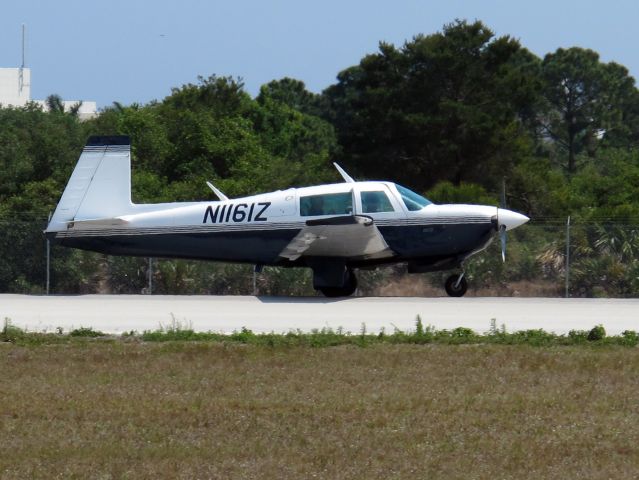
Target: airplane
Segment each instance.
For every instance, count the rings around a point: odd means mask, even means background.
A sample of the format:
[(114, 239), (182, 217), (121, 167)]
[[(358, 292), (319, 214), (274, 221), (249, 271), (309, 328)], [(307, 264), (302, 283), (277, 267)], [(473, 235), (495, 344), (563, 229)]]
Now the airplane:
[(45, 232), (46, 236), (55, 244), (113, 255), (194, 259), (254, 264), (258, 272), (262, 266), (305, 267), (312, 269), (314, 288), (328, 297), (352, 296), (357, 287), (356, 269), (400, 262), (406, 264), (411, 274), (443, 270), (462, 270), (446, 279), (445, 289), (449, 296), (462, 297), (469, 288), (462, 267), (468, 258), (486, 248), (496, 235), (501, 237), (502, 259), (505, 260), (506, 232), (526, 223), (530, 218), (519, 213), (494, 206), (466, 205), (438, 205), (403, 186), (387, 181), (356, 181), (335, 163), (345, 182), (296, 188), (231, 199), (209, 183), (220, 200), (212, 201), (147, 204), (133, 204), (131, 198), (131, 152), (129, 136), (95, 136), (89, 138)]

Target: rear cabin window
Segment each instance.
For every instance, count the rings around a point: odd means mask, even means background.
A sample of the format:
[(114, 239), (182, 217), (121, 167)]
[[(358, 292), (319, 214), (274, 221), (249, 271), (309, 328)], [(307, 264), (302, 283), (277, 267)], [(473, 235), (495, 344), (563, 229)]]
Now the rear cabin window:
[(363, 213), (393, 212), (394, 210), (390, 201), (386, 193), (382, 191), (362, 191), (360, 195), (361, 196), (362, 210)]
[(300, 197), (300, 211), (302, 216), (337, 215), (351, 214), (353, 212), (352, 201), (352, 195), (350, 191), (345, 193), (341, 193), (314, 195)]

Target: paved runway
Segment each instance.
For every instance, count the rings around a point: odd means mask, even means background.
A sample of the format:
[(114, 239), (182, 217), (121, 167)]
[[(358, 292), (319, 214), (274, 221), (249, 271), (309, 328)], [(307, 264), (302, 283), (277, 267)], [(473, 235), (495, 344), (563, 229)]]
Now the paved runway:
[(598, 324), (603, 324), (609, 334), (618, 334), (625, 330), (639, 330), (639, 299), (490, 298), (438, 298), (358, 297), (342, 299), (235, 296), (150, 296), (126, 295), (43, 296), (0, 295), (0, 321), (8, 317), (13, 325), (33, 331), (54, 331), (58, 326), (67, 331), (80, 327), (91, 327), (97, 330), (116, 334), (133, 330), (140, 332), (170, 326), (175, 319), (182, 326), (196, 330), (229, 333), (246, 327), (256, 332), (286, 332), (293, 330), (309, 331), (326, 327), (359, 333), (364, 323), (368, 332), (378, 333), (382, 327), (391, 332), (396, 328), (403, 330), (414, 330), (417, 315), (421, 315), (424, 325), (432, 325), (438, 329), (450, 329), (462, 326), (481, 332), (489, 331), (492, 318), (498, 326), (505, 324), (508, 331), (540, 328), (558, 333), (566, 333), (572, 329), (589, 329)]

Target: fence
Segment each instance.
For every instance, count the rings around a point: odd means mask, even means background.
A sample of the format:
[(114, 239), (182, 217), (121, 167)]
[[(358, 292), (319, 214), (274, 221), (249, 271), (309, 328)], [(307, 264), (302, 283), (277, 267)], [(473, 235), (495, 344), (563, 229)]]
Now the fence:
[[(266, 267), (259, 273), (254, 272), (253, 266), (210, 262), (108, 256), (55, 246), (49, 248), (42, 232), (46, 225), (46, 218), (30, 219), (0, 218), (0, 292), (70, 294), (91, 293), (170, 294), (314, 295), (310, 270)], [(543, 218), (509, 232), (506, 263), (502, 263), (499, 242), (495, 242), (485, 251), (468, 260), (465, 267), (470, 286), (468, 295), (505, 296), (592, 296), (625, 297), (639, 296), (639, 224), (605, 221), (589, 223), (557, 218)], [(377, 269), (358, 271), (359, 295), (443, 296), (443, 280), (450, 272), (409, 275), (402, 264)]]

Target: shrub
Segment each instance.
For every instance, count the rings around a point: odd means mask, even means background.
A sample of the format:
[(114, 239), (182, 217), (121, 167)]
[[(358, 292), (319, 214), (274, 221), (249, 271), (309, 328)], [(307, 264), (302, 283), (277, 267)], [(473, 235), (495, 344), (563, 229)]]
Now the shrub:
[(568, 334), (569, 338), (571, 339), (573, 343), (579, 343), (584, 342), (588, 340), (589, 333), (587, 331), (583, 330), (570, 330)]
[(512, 343), (519, 344), (527, 344), (537, 346), (549, 345), (556, 344), (561, 338), (553, 333), (549, 333), (542, 329), (530, 329), (514, 332), (510, 337)]
[(88, 328), (82, 327), (77, 329), (72, 330), (69, 334), (72, 337), (92, 337), (90, 338), (105, 336), (104, 332), (94, 330), (90, 327)]
[(256, 335), (249, 329), (243, 326), (240, 332), (235, 331), (229, 337), (232, 341), (236, 341), (242, 343), (248, 343), (255, 340)]
[(3, 328), (0, 332), (0, 341), (5, 342), (10, 342), (14, 343), (25, 336), (25, 332), (21, 329), (12, 325), (9, 318), (5, 318)]
[(417, 315), (416, 320), (416, 330), (415, 335), (419, 337), (419, 336), (423, 336), (424, 332), (424, 329), (422, 320), (420, 315)]
[(451, 337), (469, 339), (475, 336), (475, 334), (473, 330), (469, 328), (463, 327), (458, 327), (451, 331)]
[(632, 346), (636, 346), (639, 342), (639, 336), (637, 332), (633, 330), (626, 330), (622, 332), (623, 342), (624, 344)]
[(604, 328), (601, 324), (592, 328), (588, 334), (587, 340), (591, 341), (597, 341), (601, 340), (606, 337), (606, 333)]

